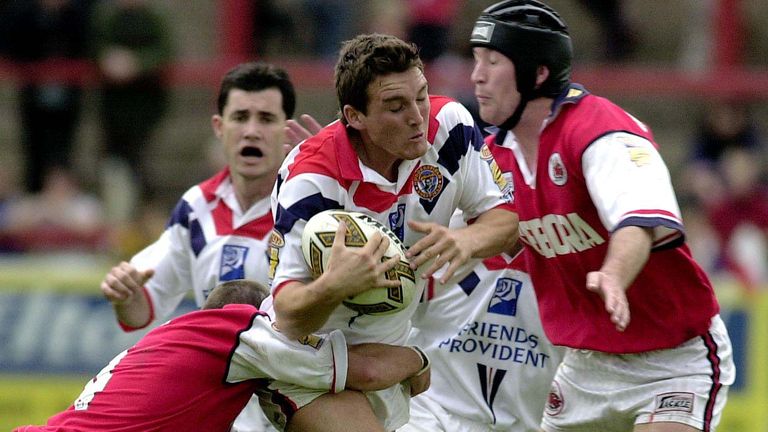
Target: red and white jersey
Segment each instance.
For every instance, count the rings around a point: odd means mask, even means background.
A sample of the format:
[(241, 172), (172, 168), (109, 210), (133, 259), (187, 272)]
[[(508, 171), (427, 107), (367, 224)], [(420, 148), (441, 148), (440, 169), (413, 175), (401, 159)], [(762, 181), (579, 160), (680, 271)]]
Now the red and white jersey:
[(135, 345), (117, 356), (95, 377), (89, 381), (80, 395), (69, 409), (50, 418), (46, 426), (29, 426), (17, 428), (16, 432), (71, 431), (89, 432), (114, 431), (130, 432), (165, 431), (226, 431), (254, 393), (274, 404), (280, 403), (281, 395), (270, 390), (268, 386), (274, 379), (331, 392), (342, 391), (346, 383), (347, 365), (347, 348), (342, 334), (338, 331), (326, 337), (309, 337), (305, 344), (287, 338), (273, 329), (268, 315), (249, 305), (228, 305), (223, 308), (190, 312), (152, 330)]
[[(572, 85), (562, 99), (556, 101), (553, 115), (547, 120), (541, 133), (536, 167), (527, 166), (513, 134), (502, 131), (496, 137), (496, 142), (511, 151), (516, 161), (514, 173), (515, 201), (520, 220), (520, 237), (528, 248), (526, 264), (534, 282), (544, 327), (550, 339), (554, 344), (613, 353), (629, 353), (674, 347), (691, 338), (704, 334), (710, 326), (710, 320), (719, 310), (710, 282), (701, 268), (696, 264), (684, 242), (683, 226), (668, 171), (647, 126), (607, 100), (590, 94), (579, 85)], [(647, 263), (627, 292), (632, 320), (625, 332), (618, 332), (610, 321), (601, 298), (585, 288), (586, 273), (600, 269), (606, 254), (611, 232), (626, 226), (653, 227), (653, 250)]]
[[(409, 247), (424, 235), (409, 229), (406, 220), (433, 222), (447, 226), (454, 211), (459, 207), (470, 220), (491, 209), (507, 204), (502, 191), (506, 186), (491, 155), (482, 153), (483, 139), (469, 112), (456, 101), (440, 96), (430, 96), (431, 108), (428, 134), (429, 148), (422, 158), (400, 162), (397, 181), (391, 182), (363, 164), (359, 159), (348, 138), (343, 124), (336, 121), (292, 150), (282, 165), (273, 196), (273, 211), (275, 215), (275, 229), (270, 244), (270, 266), (275, 269), (272, 284), (272, 295), (278, 295), (282, 286), (291, 281), (309, 282), (313, 278), (301, 252), (301, 234), (307, 220), (315, 214), (328, 209), (341, 209), (368, 214), (390, 228)], [(375, 342), (403, 345), (410, 329), (410, 319), (418, 302), (414, 302), (402, 311), (384, 316), (361, 315), (340, 304), (320, 332), (341, 329), (350, 343)], [(424, 281), (417, 277), (417, 292), (414, 298), (419, 298), (424, 286)]]
[(475, 266), (455, 276), (443, 286), (430, 277), (424, 301), (413, 317), (414, 330), (408, 343), (422, 347), (431, 359), (431, 387), (423, 394), (415, 398), (429, 398), (450, 413), (487, 426), (488, 430), (521, 431), (537, 430), (545, 404), (550, 383), (563, 354), (563, 348), (553, 346), (545, 336), (539, 316), (535, 293), (529, 275), (523, 271), (523, 259), (519, 254), (514, 260), (505, 254), (481, 261), (474, 260)]
[(132, 258), (131, 263), (140, 270), (155, 269), (155, 274), (145, 285), (153, 310), (153, 319), (166, 317), (173, 312), (191, 288), (194, 292), (196, 303), (201, 306), (213, 288), (221, 282), (236, 279), (251, 279), (268, 286), (268, 261), (266, 255), (269, 236), (273, 223), (269, 197), (265, 197), (244, 212), (240, 209), (229, 174), (226, 168), (219, 173), (185, 192), (174, 209), (164, 232), (159, 239)]

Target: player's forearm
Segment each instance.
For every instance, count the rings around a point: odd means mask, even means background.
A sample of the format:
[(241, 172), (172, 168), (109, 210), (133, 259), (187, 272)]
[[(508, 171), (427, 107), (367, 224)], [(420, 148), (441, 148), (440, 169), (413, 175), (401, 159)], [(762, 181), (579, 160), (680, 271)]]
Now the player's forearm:
[(486, 258), (497, 255), (503, 252), (509, 252), (513, 251), (518, 239), (518, 227), (519, 219), (517, 213), (502, 209), (497, 208), (489, 211), (480, 216), (470, 225), (465, 228), (462, 228), (465, 239), (472, 244), (472, 258)]
[(147, 326), (152, 318), (151, 308), (146, 295), (142, 293), (144, 295), (135, 295), (131, 302), (122, 304), (113, 304), (116, 318), (125, 328), (134, 329), (139, 329)]
[(390, 387), (415, 375), (423, 368), (424, 362), (422, 358), (416, 351), (407, 347), (373, 343), (349, 345), (347, 381), (347, 388), (363, 391), (379, 390)]
[(334, 309), (341, 303), (342, 299), (332, 294), (324, 288), (322, 277), (309, 284), (294, 282), (288, 284), (282, 288), (274, 298), (274, 308), (276, 316), (276, 320), (279, 324), (280, 331), (289, 338), (296, 339), (317, 331), (325, 324)]
[(607, 254), (600, 271), (613, 277), (626, 289), (630, 286), (645, 265), (649, 257), (652, 244), (651, 228), (646, 228), (634, 226), (628, 226), (620, 229), (613, 233), (611, 236)]

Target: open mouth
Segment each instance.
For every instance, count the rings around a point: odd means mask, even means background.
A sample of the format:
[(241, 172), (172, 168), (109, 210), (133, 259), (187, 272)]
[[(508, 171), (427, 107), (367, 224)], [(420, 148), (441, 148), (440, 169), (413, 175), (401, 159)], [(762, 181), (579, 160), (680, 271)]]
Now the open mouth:
[(259, 149), (255, 147), (244, 147), (241, 151), (241, 156), (248, 157), (261, 157), (263, 156), (263, 152)]

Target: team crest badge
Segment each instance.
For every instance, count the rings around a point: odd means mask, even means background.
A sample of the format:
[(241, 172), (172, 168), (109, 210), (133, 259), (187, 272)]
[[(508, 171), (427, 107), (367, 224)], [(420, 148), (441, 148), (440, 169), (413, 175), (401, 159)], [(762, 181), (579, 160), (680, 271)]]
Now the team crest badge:
[(545, 415), (553, 417), (559, 415), (563, 411), (565, 403), (558, 381), (553, 381), (550, 390), (545, 408)]
[(414, 174), (414, 188), (417, 194), (422, 198), (430, 201), (441, 193), (444, 185), (444, 178), (438, 167), (431, 165), (425, 165), (418, 167)]
[(559, 153), (553, 153), (550, 157), (548, 166), (548, 170), (549, 176), (552, 181), (555, 185), (562, 186), (567, 182), (568, 175), (564, 164)]

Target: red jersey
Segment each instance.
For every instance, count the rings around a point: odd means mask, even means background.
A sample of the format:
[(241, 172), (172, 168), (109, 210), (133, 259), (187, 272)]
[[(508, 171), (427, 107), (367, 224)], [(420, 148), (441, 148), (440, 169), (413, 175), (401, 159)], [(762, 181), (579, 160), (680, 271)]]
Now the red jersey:
[[(613, 353), (632, 353), (672, 347), (706, 332), (718, 307), (711, 284), (701, 268), (696, 264), (684, 242), (682, 222), (667, 169), (659, 155), (650, 130), (638, 120), (607, 100), (590, 94), (578, 85), (572, 85), (563, 98), (555, 101), (553, 113), (541, 132), (536, 166), (529, 170), (512, 133), (503, 130), (495, 138), (496, 144), (508, 148), (513, 165), (514, 201), (520, 220), (520, 237), (528, 249), (526, 264), (533, 281), (546, 334), (554, 344)], [(623, 333), (616, 330), (599, 295), (586, 289), (586, 274), (600, 269), (607, 252), (611, 232), (630, 225), (653, 228), (654, 242), (650, 258), (627, 292), (632, 321)], [(494, 153), (498, 164), (505, 170), (505, 159), (497, 149)]]
[(269, 318), (252, 305), (227, 305), (222, 309), (200, 310), (183, 315), (151, 331), (135, 345), (117, 356), (98, 375), (88, 382), (80, 396), (69, 409), (50, 418), (47, 425), (18, 427), (15, 432), (76, 431), (80, 432), (115, 431), (123, 432), (174, 431), (229, 431), (232, 423), (254, 393), (265, 395), (275, 403), (279, 401), (281, 395), (272, 393), (267, 386), (274, 379), (333, 392), (342, 390), (346, 380), (346, 345), (343, 340), (315, 338), (304, 344), (288, 340), (272, 328)]

